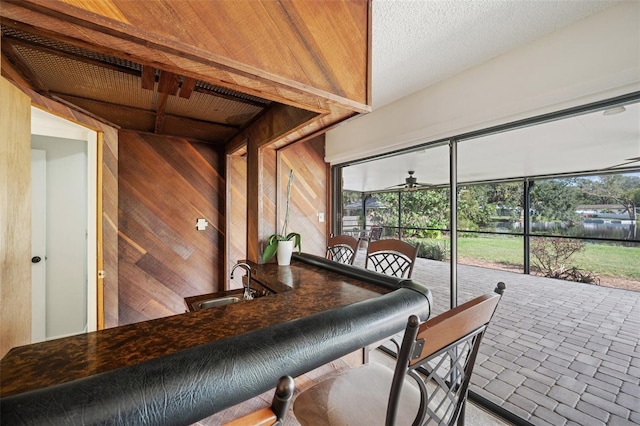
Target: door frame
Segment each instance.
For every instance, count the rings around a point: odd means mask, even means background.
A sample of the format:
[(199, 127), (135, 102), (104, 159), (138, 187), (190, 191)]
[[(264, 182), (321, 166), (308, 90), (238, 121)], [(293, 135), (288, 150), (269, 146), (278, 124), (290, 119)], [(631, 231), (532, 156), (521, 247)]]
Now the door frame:
[[(46, 167), (46, 150), (31, 148), (31, 253), (32, 257), (31, 268), (31, 343), (38, 343), (46, 340)], [(33, 256), (39, 256), (42, 260), (35, 265), (33, 261)]]
[(98, 246), (102, 244), (98, 239), (98, 198), (99, 194), (98, 187), (98, 133), (94, 130), (52, 114), (35, 106), (31, 106), (31, 134), (86, 141), (87, 145), (87, 266), (87, 322), (85, 332), (97, 331), (99, 322), (99, 312), (104, 315), (103, 309), (98, 309), (98, 305), (103, 303), (98, 297), (98, 264), (102, 264), (102, 259), (98, 259), (98, 254), (102, 255), (102, 250), (98, 251)]

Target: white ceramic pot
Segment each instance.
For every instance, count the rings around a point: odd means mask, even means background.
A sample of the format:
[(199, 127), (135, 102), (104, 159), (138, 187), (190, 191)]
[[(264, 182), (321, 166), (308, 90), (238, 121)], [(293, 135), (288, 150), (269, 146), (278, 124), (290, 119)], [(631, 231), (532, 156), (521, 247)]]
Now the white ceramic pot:
[(290, 264), (295, 242), (296, 241), (290, 240), (286, 241), (278, 241), (277, 256), (278, 265), (283, 266), (291, 265)]

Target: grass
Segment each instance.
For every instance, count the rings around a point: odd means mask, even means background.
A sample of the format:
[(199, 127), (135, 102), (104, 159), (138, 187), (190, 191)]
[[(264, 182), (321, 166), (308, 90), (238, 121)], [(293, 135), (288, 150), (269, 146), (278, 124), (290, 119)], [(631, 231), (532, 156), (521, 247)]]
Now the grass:
[[(595, 244), (589, 243), (583, 252), (578, 253), (571, 259), (573, 264), (568, 266), (576, 266), (581, 269), (593, 272), (597, 275), (603, 275), (640, 280), (640, 246), (628, 247), (609, 244)], [(496, 237), (458, 238), (458, 256), (463, 257), (480, 259), (485, 261), (519, 266), (523, 266), (523, 239), (519, 237), (501, 236)]]

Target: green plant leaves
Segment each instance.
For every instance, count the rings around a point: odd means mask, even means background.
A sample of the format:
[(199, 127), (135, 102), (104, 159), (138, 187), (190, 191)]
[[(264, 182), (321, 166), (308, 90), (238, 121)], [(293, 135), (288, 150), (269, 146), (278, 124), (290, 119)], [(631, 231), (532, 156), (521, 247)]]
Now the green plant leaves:
[(269, 262), (276, 254), (279, 241), (286, 241), (294, 239), (294, 248), (298, 247), (298, 253), (302, 252), (301, 251), (301, 238), (300, 234), (291, 232), (285, 236), (278, 234), (274, 234), (268, 237), (267, 241), (267, 245), (262, 255), (262, 259), (263, 263)]

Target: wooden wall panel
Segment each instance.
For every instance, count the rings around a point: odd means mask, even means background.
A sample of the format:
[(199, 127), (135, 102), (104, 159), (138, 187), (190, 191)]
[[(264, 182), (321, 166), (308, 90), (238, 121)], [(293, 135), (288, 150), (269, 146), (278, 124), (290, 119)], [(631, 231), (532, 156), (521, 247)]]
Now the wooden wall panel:
[(103, 130), (103, 156), (102, 179), (102, 203), (103, 211), (101, 220), (103, 225), (103, 265), (105, 273), (104, 284), (104, 328), (116, 327), (119, 323), (118, 282), (118, 164), (118, 135), (116, 129), (106, 126), (100, 126)]
[(260, 248), (259, 255), (263, 253), (266, 240), (272, 234), (281, 232), (282, 222), (276, 222), (277, 216), (277, 209), (276, 204), (278, 195), (277, 190), (277, 151), (270, 148), (265, 148), (260, 150), (261, 154), (261, 186), (262, 191), (260, 199), (261, 204), (260, 227)]
[[(326, 251), (328, 207), (327, 203), (329, 166), (324, 161), (324, 135), (293, 145), (279, 151), (279, 186), (278, 223), (283, 224), (286, 205), (286, 195), (289, 171), (294, 169), (294, 180), (292, 191), (288, 232), (297, 232), (301, 234), (303, 252), (324, 256)], [(319, 222), (318, 213), (324, 213), (324, 222)]]
[[(247, 165), (247, 156), (228, 155), (227, 160), (227, 230), (226, 234), (228, 250), (227, 269), (228, 274), (237, 260), (246, 259), (247, 255)], [(240, 288), (242, 285), (241, 281), (236, 277), (228, 288)]]
[(102, 182), (102, 203), (103, 209), (102, 213), (103, 245), (102, 249), (105, 274), (103, 281), (104, 291), (104, 327), (108, 328), (118, 326), (118, 306), (118, 130), (114, 127), (53, 100), (45, 97), (30, 89), (21, 86), (21, 88), (31, 99), (32, 104), (63, 118), (102, 133), (103, 145)]
[(30, 113), (31, 103), (29, 97), (0, 76), (0, 250), (0, 359), (13, 347), (31, 343), (31, 251), (31, 138)]
[[(209, 145), (193, 143), (186, 140), (121, 131), (119, 137), (119, 217), (120, 239), (119, 290), (120, 325), (184, 312), (183, 297), (222, 290), (224, 225), (225, 182), (219, 171), (224, 169), (224, 157)], [(210, 223), (204, 232), (195, 229), (197, 218), (204, 218)]]

